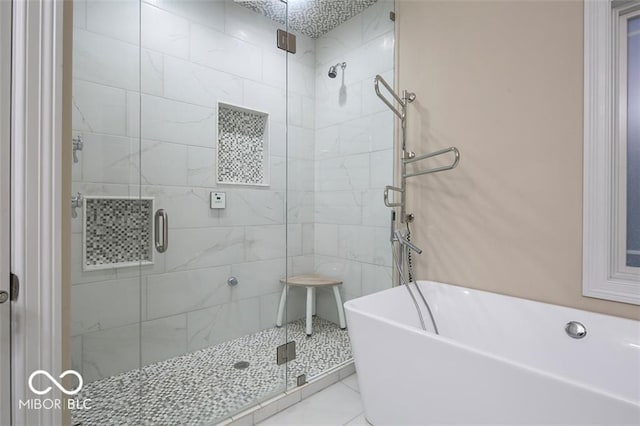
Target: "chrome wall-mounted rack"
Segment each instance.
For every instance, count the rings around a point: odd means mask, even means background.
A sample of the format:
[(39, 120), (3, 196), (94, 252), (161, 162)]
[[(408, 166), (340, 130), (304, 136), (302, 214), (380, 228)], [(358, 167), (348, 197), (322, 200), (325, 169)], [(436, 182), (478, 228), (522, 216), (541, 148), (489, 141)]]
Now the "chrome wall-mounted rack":
[[(413, 177), (450, 170), (456, 168), (460, 159), (460, 151), (455, 147), (451, 147), (425, 154), (416, 156), (415, 153), (406, 150), (406, 111), (407, 105), (415, 100), (416, 95), (403, 89), (402, 97), (398, 96), (391, 87), (380, 75), (376, 75), (374, 82), (374, 86), (376, 94), (391, 110), (400, 119), (401, 125), (401, 175), (399, 187), (391, 186), (386, 186), (384, 190), (384, 202), (387, 207), (400, 207), (400, 219), (402, 223), (412, 220), (413, 214), (406, 214), (406, 179)], [(449, 165), (424, 169), (414, 170), (408, 172), (406, 167), (410, 164), (447, 154), (453, 153), (452, 161)], [(399, 109), (380, 92), (380, 84), (383, 85), (400, 107)], [(390, 202), (389, 192), (397, 192), (401, 198), (399, 202)]]

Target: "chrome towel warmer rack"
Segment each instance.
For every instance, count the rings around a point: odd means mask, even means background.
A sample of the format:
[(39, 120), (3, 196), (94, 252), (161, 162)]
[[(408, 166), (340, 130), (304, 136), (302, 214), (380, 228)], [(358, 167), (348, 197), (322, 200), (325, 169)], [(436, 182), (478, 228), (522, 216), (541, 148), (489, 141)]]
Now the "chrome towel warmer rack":
[[(460, 160), (460, 151), (455, 147), (451, 147), (418, 156), (413, 152), (406, 150), (406, 113), (407, 105), (415, 100), (417, 96), (413, 93), (403, 89), (402, 97), (398, 96), (382, 76), (376, 75), (374, 82), (375, 93), (400, 120), (401, 126), (401, 142), (402, 146), (400, 187), (387, 185), (384, 190), (384, 205), (391, 208), (400, 207), (400, 219), (402, 223), (413, 220), (413, 215), (406, 213), (406, 179), (413, 177), (450, 170), (456, 168)], [(453, 153), (452, 162), (446, 166), (436, 167), (407, 172), (407, 165), (446, 154)], [(386, 97), (380, 92), (380, 85), (381, 83), (401, 108), (399, 109)], [(389, 195), (390, 191), (399, 193), (400, 197), (400, 202), (390, 202)]]

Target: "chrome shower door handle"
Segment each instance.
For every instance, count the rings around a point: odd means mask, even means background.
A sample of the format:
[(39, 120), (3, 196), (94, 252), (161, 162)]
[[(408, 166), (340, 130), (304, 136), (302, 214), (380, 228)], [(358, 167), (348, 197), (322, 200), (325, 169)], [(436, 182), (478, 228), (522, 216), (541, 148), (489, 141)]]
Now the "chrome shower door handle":
[[(168, 215), (165, 209), (158, 209), (155, 213), (154, 220), (155, 236), (155, 248), (159, 253), (163, 253), (167, 250), (168, 246)], [(162, 225), (159, 224), (162, 222)]]

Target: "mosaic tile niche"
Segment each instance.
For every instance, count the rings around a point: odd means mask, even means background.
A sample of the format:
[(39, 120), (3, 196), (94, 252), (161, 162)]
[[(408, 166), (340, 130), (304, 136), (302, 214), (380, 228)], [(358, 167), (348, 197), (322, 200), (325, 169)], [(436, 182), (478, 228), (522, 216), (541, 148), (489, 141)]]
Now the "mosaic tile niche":
[(84, 215), (83, 238), (83, 269), (87, 271), (112, 268), (153, 264), (153, 198), (95, 197), (85, 195), (83, 209)]
[(268, 114), (227, 104), (218, 103), (218, 147), (217, 182), (224, 184), (237, 184), (265, 186), (269, 184), (268, 119)]

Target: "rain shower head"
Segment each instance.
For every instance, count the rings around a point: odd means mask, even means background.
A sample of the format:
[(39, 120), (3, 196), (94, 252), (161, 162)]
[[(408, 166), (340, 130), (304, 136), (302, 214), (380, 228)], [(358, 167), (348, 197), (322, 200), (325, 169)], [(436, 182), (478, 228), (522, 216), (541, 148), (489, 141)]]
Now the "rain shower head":
[(328, 76), (331, 78), (335, 78), (337, 75), (337, 68), (339, 65), (343, 71), (345, 69), (347, 65), (346, 62), (341, 62), (343, 63), (337, 63), (336, 65), (330, 66), (328, 73)]

